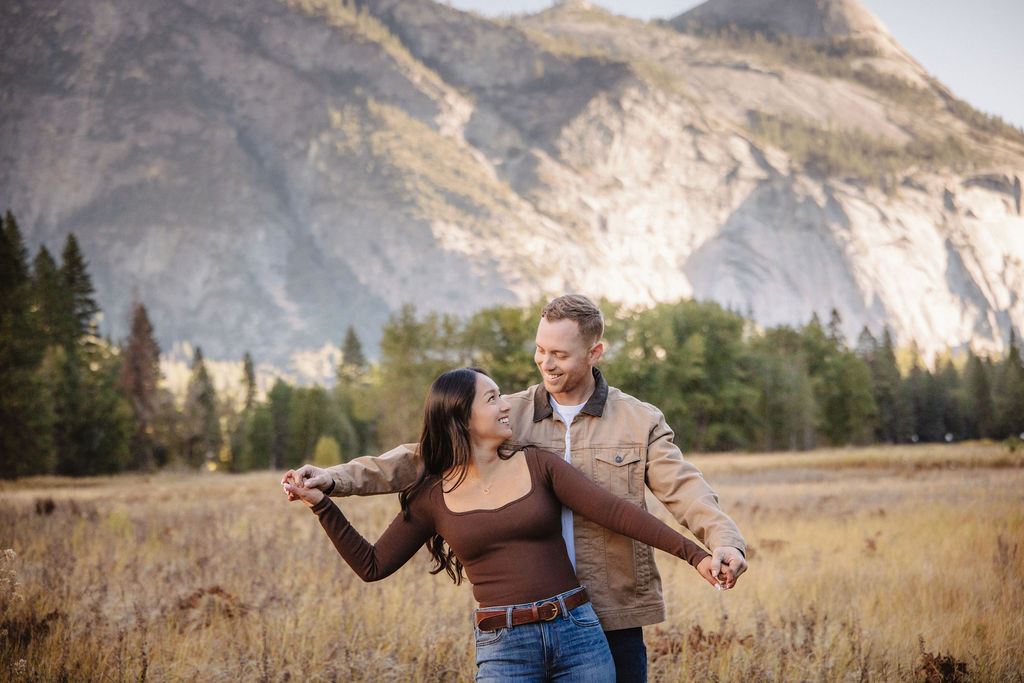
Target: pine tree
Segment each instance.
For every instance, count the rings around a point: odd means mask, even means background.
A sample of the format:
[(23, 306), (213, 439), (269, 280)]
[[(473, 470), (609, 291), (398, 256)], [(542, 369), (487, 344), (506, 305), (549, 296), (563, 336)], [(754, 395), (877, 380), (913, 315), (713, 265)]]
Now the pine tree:
[(368, 379), (368, 362), (364, 354), (360, 340), (353, 327), (348, 326), (342, 348), (342, 358), (337, 369), (335, 386), (333, 391), (332, 400), (351, 429), (349, 442), (343, 442), (339, 444), (343, 457), (349, 459), (372, 449), (376, 424), (376, 416), (373, 411), (376, 404), (375, 393), (376, 387), (372, 386)]
[(817, 410), (812, 383), (801, 350), (799, 332), (787, 326), (766, 330), (763, 337), (754, 337), (751, 341), (753, 370), (752, 383), (759, 390), (758, 411), (759, 421), (756, 448), (763, 451), (783, 449), (796, 450), (813, 448), (816, 436)]
[(870, 340), (866, 339), (863, 332), (858, 347), (858, 354), (867, 364), (871, 374), (873, 396), (878, 411), (876, 423), (876, 440), (888, 443), (899, 443), (909, 441), (912, 431), (907, 425), (910, 411), (904, 400), (900, 390), (902, 379), (896, 360), (891, 332), (886, 328), (883, 333), (882, 343), (878, 343), (868, 334)]
[(70, 321), (73, 338), (69, 342), (80, 342), (96, 336), (95, 317), (100, 310), (95, 300), (92, 282), (87, 270), (87, 264), (73, 233), (69, 233), (62, 254), (62, 262), (60, 273), (68, 300)]
[(154, 422), (160, 373), (159, 361), (160, 351), (145, 306), (137, 300), (132, 307), (130, 334), (121, 354), (121, 369), (117, 387), (127, 399), (132, 409), (135, 427), (131, 446), (134, 466), (139, 469), (151, 470), (155, 467)]
[(135, 428), (131, 405), (115, 387), (120, 373), (120, 358), (107, 341), (97, 340), (87, 345), (82, 351), (81, 395), (78, 402), (80, 410), (72, 427), (71, 436), (77, 460), (75, 473), (91, 475), (116, 473), (125, 469), (131, 464), (131, 438)]
[(254, 408), (251, 414), (247, 417), (243, 440), (239, 459), (237, 463), (238, 471), (247, 471), (259, 467), (266, 467), (272, 458), (273, 436), (273, 422), (269, 404), (259, 403)]
[(0, 477), (16, 477), (29, 474), (53, 473), (55, 465), (51, 445), (52, 411), (39, 370), (42, 348), (36, 335), (31, 314), (31, 287), (25, 246), (15, 217), (8, 211), (0, 220), (0, 330)]
[(941, 399), (941, 409), (943, 429), (943, 437), (945, 441), (960, 440), (965, 438), (967, 430), (966, 408), (962, 397), (962, 384), (961, 377), (951, 357), (947, 356), (938, 362), (935, 379)]
[(185, 407), (186, 443), (186, 460), (189, 465), (196, 467), (205, 466), (214, 468), (222, 443), (215, 388), (208, 373), (201, 348), (197, 347), (194, 352), (190, 378), (187, 386)]
[(99, 311), (86, 262), (74, 235), (69, 233), (62, 254), (62, 262), (54, 277), (52, 258), (42, 249), (36, 260), (35, 297), (39, 313), (38, 328), (46, 350), (42, 368), (50, 388), (54, 419), (52, 431), (58, 474), (81, 475), (118, 471), (127, 465), (130, 456), (129, 441), (133, 427), (130, 407), (114, 387), (120, 374), (119, 359), (108, 344), (97, 337), (96, 320)]
[(243, 385), (245, 390), (244, 409), (246, 413), (250, 412), (253, 408), (255, 402), (256, 388), (256, 379), (253, 360), (250, 353), (246, 351), (243, 357)]
[(252, 469), (255, 465), (250, 439), (256, 407), (256, 380), (253, 360), (251, 354), (247, 351), (243, 354), (242, 382), (245, 395), (241, 414), (230, 416), (229, 443), (231, 455), (231, 470), (237, 472), (243, 472)]
[(877, 409), (872, 392), (872, 385), (870, 371), (865, 363), (851, 352), (845, 351), (832, 356), (827, 360), (822, 385), (822, 429), (829, 442), (835, 446), (864, 443), (873, 432)]
[(1000, 438), (1024, 438), (1024, 388), (1024, 363), (1017, 341), (1015, 329), (1011, 328), (1006, 356), (1000, 365), (998, 373), (997, 400), (996, 410), (999, 424), (998, 434)]
[(35, 324), (39, 335), (40, 345), (42, 349), (54, 344), (61, 344), (63, 340), (72, 336), (73, 332), (68, 325), (63, 324), (67, 307), (67, 299), (64, 295), (63, 281), (56, 263), (46, 247), (42, 245), (33, 263), (33, 306), (36, 312)]
[(289, 447), (283, 465), (293, 467), (313, 461), (317, 443), (321, 437), (330, 437), (339, 448), (339, 458), (333, 464), (340, 462), (341, 444), (352, 450), (356, 443), (353, 428), (346, 417), (332, 400), (330, 394), (321, 386), (296, 388), (292, 394), (289, 407), (288, 438)]
[(365, 370), (367, 363), (362, 347), (360, 339), (351, 324), (347, 329), (342, 347), (342, 357), (339, 369), (339, 374), (343, 372), (360, 374)]
[(270, 416), (271, 447), (268, 465), (269, 469), (276, 469), (283, 466), (288, 461), (289, 439), (289, 418), (293, 388), (281, 379), (278, 378), (268, 394), (268, 400)]
[(991, 437), (996, 426), (995, 413), (991, 385), (991, 366), (974, 353), (973, 348), (969, 353), (968, 359), (964, 372), (964, 382), (965, 404), (967, 408), (966, 427), (966, 438), (974, 439)]
[(836, 308), (832, 308), (830, 315), (830, 319), (827, 332), (828, 338), (832, 343), (835, 349), (841, 351), (846, 351), (846, 339), (842, 329), (842, 319), (840, 314)]

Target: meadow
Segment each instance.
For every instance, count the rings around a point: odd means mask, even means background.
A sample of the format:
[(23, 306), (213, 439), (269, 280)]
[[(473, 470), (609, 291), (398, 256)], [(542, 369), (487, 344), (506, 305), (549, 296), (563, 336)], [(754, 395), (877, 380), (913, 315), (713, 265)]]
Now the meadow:
[[(338, 557), (310, 512), (300, 503), (287, 503), (278, 485), (282, 473), (265, 471), (238, 475), (172, 472), (87, 479), (31, 478), (0, 483), (0, 681), (338, 680), (411, 681), (472, 680), (471, 588), (428, 573), (429, 562), (422, 552), (394, 577), (376, 584), (362, 584)], [(658, 553), (670, 618), (646, 629), (651, 681), (1024, 681), (1024, 452), (998, 444), (972, 444), (827, 450), (807, 453), (693, 456), (748, 540), (749, 569), (735, 589), (720, 594), (701, 582), (689, 566)], [(389, 496), (341, 501), (342, 508), (364, 536), (375, 539), (398, 509), (397, 499)]]

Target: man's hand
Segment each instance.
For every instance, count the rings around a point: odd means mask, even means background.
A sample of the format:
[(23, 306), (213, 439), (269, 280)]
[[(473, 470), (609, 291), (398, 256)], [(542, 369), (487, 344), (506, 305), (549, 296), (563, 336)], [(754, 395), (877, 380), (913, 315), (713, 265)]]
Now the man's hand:
[[(290, 484), (297, 488), (315, 489), (322, 491), (330, 487), (333, 480), (330, 474), (327, 470), (307, 464), (296, 470), (288, 470), (282, 478), (282, 487)], [(300, 496), (288, 492), (287, 487), (285, 492), (289, 494), (289, 501), (300, 500)]]
[(282, 485), (284, 492), (288, 497), (289, 501), (302, 500), (307, 506), (312, 507), (321, 501), (326, 495), (318, 488), (304, 487), (291, 471), (285, 475), (282, 481)]
[(742, 554), (737, 548), (726, 546), (714, 548), (711, 565), (711, 572), (722, 589), (729, 589), (733, 587), (741, 574), (747, 570), (747, 564)]

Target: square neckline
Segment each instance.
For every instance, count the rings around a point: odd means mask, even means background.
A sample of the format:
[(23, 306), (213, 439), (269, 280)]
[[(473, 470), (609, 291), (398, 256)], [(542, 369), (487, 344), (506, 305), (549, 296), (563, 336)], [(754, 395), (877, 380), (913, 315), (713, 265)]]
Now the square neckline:
[(444, 496), (443, 482), (438, 482), (442, 504), (446, 512), (451, 515), (458, 516), (481, 513), (493, 513), (500, 512), (529, 498), (534, 492), (536, 488), (536, 478), (534, 470), (534, 461), (530, 456), (535, 456), (535, 448), (525, 448), (516, 452), (522, 452), (526, 460), (528, 472), (530, 479), (530, 488), (526, 493), (519, 497), (501, 505), (495, 508), (475, 508), (463, 511), (455, 511), (450, 508)]

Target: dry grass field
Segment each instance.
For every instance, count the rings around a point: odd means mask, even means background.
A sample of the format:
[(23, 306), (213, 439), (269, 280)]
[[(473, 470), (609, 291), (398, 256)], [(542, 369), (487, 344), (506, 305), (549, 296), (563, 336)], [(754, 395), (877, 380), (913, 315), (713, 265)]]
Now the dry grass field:
[[(287, 503), (277, 484), (281, 473), (261, 472), (244, 475), (167, 474), (77, 480), (46, 478), (0, 483), (0, 681), (469, 680), (473, 675), (470, 588), (427, 573), (428, 561), (422, 554), (388, 581), (363, 585), (339, 559), (314, 518), (301, 503)], [(652, 681), (1024, 681), (1024, 455), (998, 444), (817, 451), (809, 454), (700, 456), (695, 458), (748, 539), (750, 569), (734, 590), (720, 594), (701, 582), (690, 567), (660, 554), (670, 620), (646, 629)], [(398, 509), (394, 496), (344, 501), (342, 507), (364, 535), (374, 539)]]

